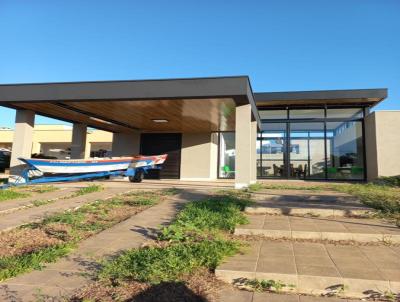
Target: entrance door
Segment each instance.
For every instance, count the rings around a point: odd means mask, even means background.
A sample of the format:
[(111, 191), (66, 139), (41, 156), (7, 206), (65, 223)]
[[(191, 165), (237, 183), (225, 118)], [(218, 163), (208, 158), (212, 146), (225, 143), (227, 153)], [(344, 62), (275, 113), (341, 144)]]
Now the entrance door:
[(145, 178), (156, 179), (164, 178), (165, 179), (180, 179), (181, 148), (181, 133), (143, 133), (141, 136), (141, 149), (140, 153), (143, 155), (151, 155), (168, 154), (167, 159), (163, 165), (161, 170), (153, 170), (149, 171), (149, 174), (145, 175)]

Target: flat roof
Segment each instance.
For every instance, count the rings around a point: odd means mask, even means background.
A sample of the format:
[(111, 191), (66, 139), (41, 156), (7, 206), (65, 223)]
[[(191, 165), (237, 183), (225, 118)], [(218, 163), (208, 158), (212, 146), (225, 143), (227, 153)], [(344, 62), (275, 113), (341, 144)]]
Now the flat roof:
[(375, 89), (362, 89), (340, 90), (330, 90), (308, 91), (278, 92), (270, 92), (254, 93), (254, 96), (257, 106), (274, 106), (297, 105), (318, 105), (322, 104), (343, 105), (369, 105), (373, 106), (375, 105), (387, 97), (388, 91), (386, 88), (377, 88)]
[[(234, 124), (234, 107), (246, 104), (250, 104), (252, 108), (252, 118), (261, 125), (248, 76), (233, 76), (227, 77), (189, 78), (173, 79), (145, 80), (46, 83), (12, 84), (0, 84), (0, 105), (12, 108), (32, 110), (39, 114), (66, 121), (85, 123), (92, 127), (117, 132), (126, 130), (173, 131), (231, 131)], [(153, 119), (168, 119), (171, 123), (154, 127)]]
[[(253, 93), (250, 81), (248, 76), (230, 76), (228, 77), (214, 77), (144, 80), (100, 81), (45, 83), (10, 84), (0, 84), (0, 105), (16, 109), (23, 109), (32, 110), (38, 114), (65, 121), (72, 122), (84, 123), (91, 127), (114, 132), (141, 130), (142, 131), (188, 131), (192, 132), (219, 131), (233, 131), (235, 122), (234, 107), (246, 104), (250, 104), (252, 108), (252, 118), (261, 126), (257, 107), (308, 106), (328, 104), (339, 105), (364, 105), (373, 106), (387, 97), (387, 88), (369, 89), (338, 90)], [(156, 119), (167, 119), (169, 123), (154, 125)]]

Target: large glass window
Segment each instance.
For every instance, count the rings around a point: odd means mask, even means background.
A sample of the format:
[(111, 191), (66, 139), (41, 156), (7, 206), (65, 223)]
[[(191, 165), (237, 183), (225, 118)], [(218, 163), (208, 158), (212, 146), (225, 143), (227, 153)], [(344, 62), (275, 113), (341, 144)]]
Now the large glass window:
[(286, 177), (287, 173), (286, 164), (285, 166), (286, 158), (285, 154), (286, 144), (286, 123), (268, 123), (262, 125), (263, 131), (258, 139), (260, 142), (260, 151), (259, 149), (260, 157), (260, 168), (258, 174), (262, 177), (278, 177), (276, 178)]
[(289, 170), (289, 174), (290, 178), (294, 178), (305, 179), (309, 178), (318, 179), (325, 178), (325, 147), (324, 122), (314, 122), (312, 123), (290, 123), (290, 140), (289, 157), (290, 161)]
[(219, 135), (219, 178), (234, 178), (235, 176), (235, 132), (220, 132)]
[(286, 109), (284, 110), (259, 110), (259, 114), (261, 119), (287, 119), (287, 111)]
[(292, 119), (303, 119), (320, 118), (324, 118), (325, 114), (325, 112), (323, 108), (321, 109), (291, 109), (289, 112), (289, 118)]
[(327, 164), (327, 175), (329, 179), (364, 179), (364, 149), (362, 135), (362, 121), (352, 121), (350, 122), (326, 122), (327, 132), (327, 140), (328, 144), (327, 151), (327, 155), (328, 159)]
[(336, 118), (351, 119), (362, 118), (363, 116), (363, 109), (361, 108), (328, 108), (327, 111), (327, 118)]

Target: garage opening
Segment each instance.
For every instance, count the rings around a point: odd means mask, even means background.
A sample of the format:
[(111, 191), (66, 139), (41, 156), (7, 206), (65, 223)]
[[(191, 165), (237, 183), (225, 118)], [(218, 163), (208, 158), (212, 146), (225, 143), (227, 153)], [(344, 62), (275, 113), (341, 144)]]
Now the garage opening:
[(180, 133), (141, 133), (141, 144), (140, 153), (143, 155), (151, 155), (168, 154), (168, 157), (166, 161), (163, 165), (161, 170), (150, 170), (148, 174), (144, 178), (151, 179), (180, 179), (181, 150), (182, 136)]

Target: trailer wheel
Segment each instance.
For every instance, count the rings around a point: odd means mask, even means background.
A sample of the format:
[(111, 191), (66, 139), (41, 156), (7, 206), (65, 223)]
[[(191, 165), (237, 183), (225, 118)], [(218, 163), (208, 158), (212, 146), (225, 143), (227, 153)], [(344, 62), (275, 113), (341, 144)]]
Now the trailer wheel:
[(144, 178), (144, 174), (143, 170), (138, 170), (135, 174), (134, 176), (129, 176), (129, 180), (130, 182), (134, 182), (139, 183), (137, 182), (142, 182), (142, 181)]

